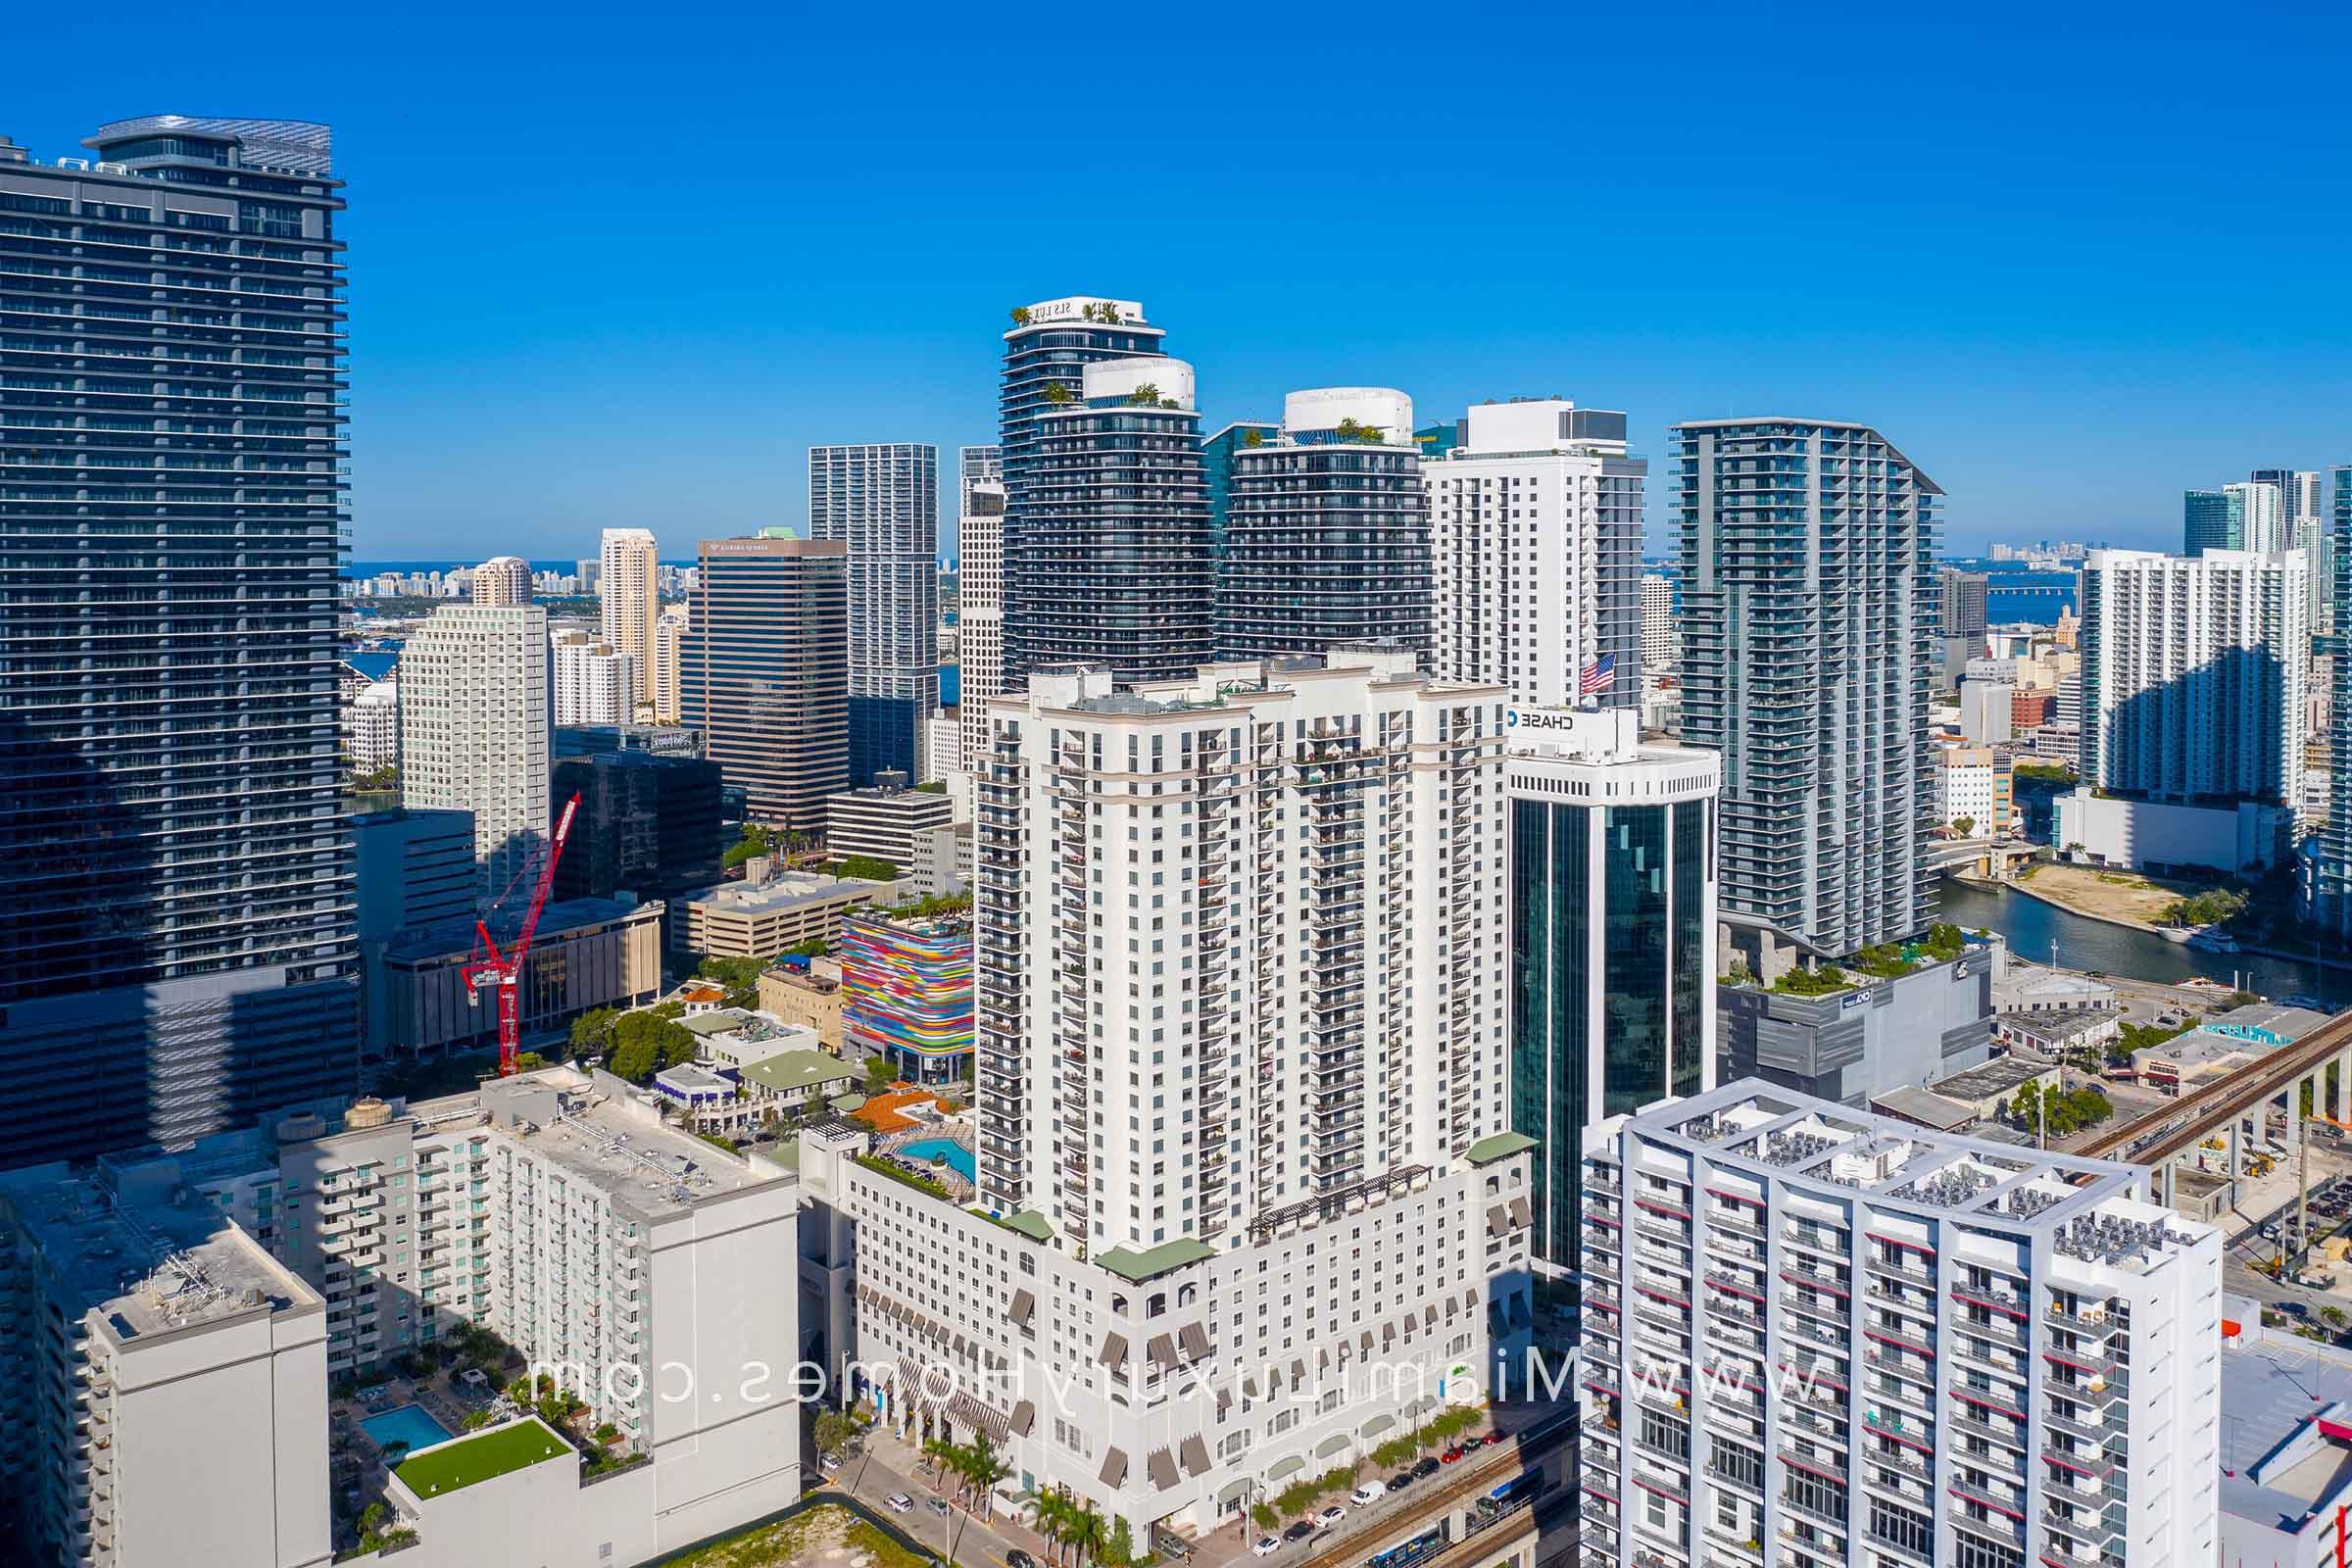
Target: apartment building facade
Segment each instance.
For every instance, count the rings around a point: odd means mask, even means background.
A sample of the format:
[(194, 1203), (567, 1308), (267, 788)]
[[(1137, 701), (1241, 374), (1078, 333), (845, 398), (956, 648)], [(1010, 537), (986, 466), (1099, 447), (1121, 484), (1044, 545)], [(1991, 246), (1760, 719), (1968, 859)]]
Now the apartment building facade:
[(1215, 658), (1227, 662), (1321, 655), (1332, 648), (1376, 645), (1405, 648), (1426, 662), (1431, 646), (1432, 593), (1429, 536), (1409, 397), (1391, 389), (1347, 387), (1292, 392), (1278, 438), (1236, 446), (1222, 495), (1224, 514), (1215, 550)]
[(1586, 1564), (1736, 1562), (1761, 1568), (2121, 1568), (2212, 1562), (2217, 1554), (2222, 1279), (2219, 1233), (2155, 1201), (2147, 1170), (1959, 1137), (1788, 1094), (1751, 1079), (1594, 1127), (1585, 1140), (1585, 1347), (1577, 1396), (1587, 1414), (1581, 1484)]
[(1566, 400), (1521, 400), (1473, 406), (1460, 423), (1459, 443), (1423, 466), (1436, 592), (1434, 671), (1443, 679), (1502, 686), (1518, 707), (1571, 708), (1589, 695), (1604, 707), (1639, 706), (1643, 659), (1640, 578), (1646, 462), (1629, 453), (1623, 413), (1582, 408)]
[(1871, 944), (1914, 938), (1929, 924), (1930, 883), (1922, 861), (1933, 809), (1928, 710), (1936, 606), (1935, 507), (1942, 492), (1880, 432), (1856, 423), (1766, 417), (1685, 422), (1674, 427), (1683, 581), (1682, 739), (1723, 755), (1721, 903), (1734, 947), (1769, 982), (1803, 953), (1837, 959)]
[(408, 639), (401, 660), (402, 799), (411, 808), (461, 809), (471, 813), (483, 895), (494, 899), (511, 886), (546, 841), (552, 825), (547, 786), (551, 731), (546, 611), (539, 607), (443, 606)]
[(789, 1375), (798, 1358), (797, 1180), (783, 1167), (729, 1154), (663, 1124), (658, 1111), (618, 1080), (560, 1067), (485, 1082), (476, 1093), (414, 1103), (362, 1100), (332, 1118), (308, 1112), (176, 1153), (116, 1160), (115, 1180), (148, 1189), (185, 1188), (216, 1224), (225, 1218), (323, 1303), (318, 1420), (301, 1441), (318, 1454), (318, 1509), (325, 1510), (323, 1386), (328, 1378), (364, 1372), (465, 1322), (481, 1323), (589, 1405), (591, 1425), (612, 1423), (627, 1452), (649, 1458), (650, 1494), (636, 1504), (657, 1550), (669, 1551), (776, 1510), (799, 1496), (800, 1404)]

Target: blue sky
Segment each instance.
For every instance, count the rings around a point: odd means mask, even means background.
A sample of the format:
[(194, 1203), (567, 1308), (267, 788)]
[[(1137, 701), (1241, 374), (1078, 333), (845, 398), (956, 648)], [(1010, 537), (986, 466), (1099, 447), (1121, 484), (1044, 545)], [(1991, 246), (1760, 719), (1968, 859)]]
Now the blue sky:
[(2352, 463), (2352, 141), (2340, 94), (2352, 69), (2345, 7), (1951, 8), (1947, 15), (1844, 6), (1171, 8), (508, 9), (368, 5), (302, 12), (300, 39), (259, 40), (219, 9), (129, 6), (103, 14), (23, 7), (0, 70), (0, 131), (53, 159), (103, 120), (158, 111), (328, 120), (350, 201), (357, 556), (585, 555), (604, 524), (650, 525), (676, 558), (701, 537), (806, 520), (806, 447), (861, 440), (993, 440), (995, 353), (1010, 305), (1080, 291), (1139, 299), (1198, 371), (1207, 420), (1275, 414), (1288, 387), (1360, 383), (1403, 387), (1425, 423), (1486, 397), (1557, 394), (1625, 411), (1654, 463), (1673, 419), (1732, 413), (1818, 415), (1875, 422), (1947, 490), (1948, 547), (2049, 536), (2178, 547), (2180, 491), (2267, 466)]

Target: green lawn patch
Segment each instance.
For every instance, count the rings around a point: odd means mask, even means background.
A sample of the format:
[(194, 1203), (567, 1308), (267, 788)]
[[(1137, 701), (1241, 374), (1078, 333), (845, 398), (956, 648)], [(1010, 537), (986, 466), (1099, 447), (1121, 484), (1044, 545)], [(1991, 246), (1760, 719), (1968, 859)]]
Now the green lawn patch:
[(528, 1418), (434, 1447), (404, 1461), (394, 1473), (420, 1499), (443, 1494), (553, 1458), (572, 1458), (574, 1449), (537, 1418)]

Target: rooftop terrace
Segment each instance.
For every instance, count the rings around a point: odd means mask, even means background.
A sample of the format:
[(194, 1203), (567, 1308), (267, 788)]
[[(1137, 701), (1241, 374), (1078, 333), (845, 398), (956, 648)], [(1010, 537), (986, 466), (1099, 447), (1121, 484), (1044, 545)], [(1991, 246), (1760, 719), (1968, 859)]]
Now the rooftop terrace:
[(1629, 1122), (1642, 1140), (1690, 1152), (1722, 1171), (1745, 1168), (1760, 1181), (1810, 1181), (1850, 1190), (1887, 1203), (1997, 1219), (2014, 1228), (2052, 1232), (2058, 1251), (2077, 1258), (2118, 1267), (2144, 1267), (2206, 1230), (2144, 1200), (2145, 1172), (2128, 1165), (2029, 1149), (1936, 1130), (1789, 1093), (1751, 1079), (1635, 1115)]
[(80, 1178), (7, 1185), (3, 1191), (62, 1292), (84, 1311), (97, 1310), (121, 1342), (202, 1327), (244, 1315), (320, 1303), (318, 1296), (232, 1224), (204, 1204), (123, 1201), (98, 1180)]

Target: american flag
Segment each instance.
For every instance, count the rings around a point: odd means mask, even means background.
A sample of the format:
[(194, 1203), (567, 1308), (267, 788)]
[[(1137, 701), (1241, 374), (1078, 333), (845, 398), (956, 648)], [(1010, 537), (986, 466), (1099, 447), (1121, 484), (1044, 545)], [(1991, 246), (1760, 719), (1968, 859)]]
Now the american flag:
[(1614, 655), (1605, 655), (1583, 669), (1580, 681), (1581, 695), (1589, 697), (1606, 693), (1613, 688), (1615, 669)]

